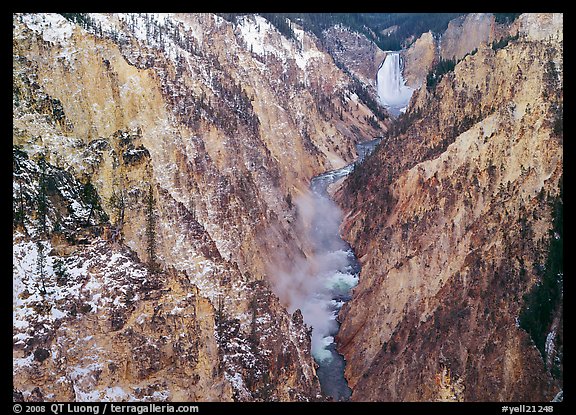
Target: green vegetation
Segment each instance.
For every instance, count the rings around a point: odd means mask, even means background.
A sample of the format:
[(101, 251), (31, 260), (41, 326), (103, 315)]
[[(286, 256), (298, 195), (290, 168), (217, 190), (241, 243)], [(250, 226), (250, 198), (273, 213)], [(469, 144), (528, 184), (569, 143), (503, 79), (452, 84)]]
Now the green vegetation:
[(40, 175), (38, 183), (38, 194), (36, 200), (37, 204), (38, 224), (38, 233), (43, 236), (47, 236), (47, 217), (48, 209), (47, 190), (46, 167), (46, 162), (44, 154), (41, 154), (38, 162), (40, 170)]
[(551, 201), (553, 212), (553, 228), (550, 232), (548, 255), (545, 267), (538, 267), (540, 280), (529, 293), (524, 296), (524, 305), (519, 317), (519, 326), (528, 332), (541, 354), (545, 358), (545, 347), (546, 339), (556, 311), (561, 304), (563, 287), (563, 183), (560, 179), (560, 196)]
[(64, 262), (61, 258), (56, 258), (53, 265), (53, 269), (56, 276), (56, 282), (60, 285), (65, 285), (70, 276)]
[(453, 71), (455, 67), (457, 62), (453, 59), (449, 59), (445, 60), (441, 59), (429, 72), (426, 79), (426, 84), (428, 91), (433, 90), (440, 81), (445, 74)]
[(81, 187), (80, 195), (84, 202), (90, 206), (89, 214), (86, 220), (86, 224), (90, 226), (90, 221), (95, 209), (101, 210), (100, 207), (100, 199), (96, 189), (91, 182), (88, 178), (88, 182)]
[(157, 261), (156, 248), (157, 248), (156, 227), (156, 223), (155, 202), (152, 185), (150, 184), (148, 193), (146, 197), (146, 233), (147, 243), (148, 265), (151, 272), (157, 272), (159, 269), (159, 265)]
[(552, 106), (553, 117), (553, 131), (554, 135), (559, 136), (563, 135), (563, 105), (561, 104), (559, 105), (557, 104)]
[(13, 145), (13, 172), (15, 180), (13, 187), (18, 189), (17, 197), (13, 201), (14, 210), (13, 217), (13, 226), (25, 226), (26, 213), (23, 188), (22, 183), (22, 178), (20, 174), (20, 160), (27, 160), (28, 156), (26, 152), (22, 150), (21, 146)]
[[(426, 80), (426, 86), (428, 91), (433, 91), (444, 75), (450, 72), (452, 72), (457, 64), (469, 55), (474, 55), (478, 52), (476, 48), (459, 60), (453, 59), (442, 59), (428, 72)], [(510, 42), (518, 40), (519, 34), (512, 36), (508, 36), (492, 42), (491, 47), (494, 51), (501, 49), (507, 46)]]
[(434, 65), (427, 75), (426, 82), (427, 90), (430, 91), (434, 90), (436, 86), (440, 81), (444, 75), (454, 70), (455, 66), (469, 55), (475, 55), (477, 52), (477, 47), (470, 52), (465, 55), (460, 60), (452, 59), (442, 59)]
[(60, 13), (63, 17), (72, 22), (77, 24), (86, 29), (87, 29), (92, 26), (92, 21), (88, 15), (87, 13)]
[[(464, 13), (259, 13), (270, 21), (282, 34), (289, 38), (294, 38), (294, 33), (287, 19), (301, 25), (305, 30), (313, 32), (322, 42), (324, 37), (322, 32), (326, 29), (339, 24), (348, 27), (352, 30), (363, 34), (375, 43), (383, 50), (399, 50), (406, 45), (408, 39), (414, 40), (423, 33), (430, 30), (435, 33), (440, 33), (446, 29), (449, 21)], [(247, 13), (219, 13), (220, 16), (229, 21), (235, 22), (238, 17)]]
[(355, 93), (361, 101), (365, 103), (365, 104), (378, 119), (381, 120), (388, 118), (388, 115), (382, 107), (381, 107), (370, 93), (365, 85), (357, 79), (357, 78), (350, 74), (352, 80), (352, 84), (351, 91)]
[(373, 116), (369, 116), (365, 115), (364, 117), (365, 121), (375, 129), (381, 129), (380, 125), (378, 123), (377, 119)]
[(38, 222), (37, 226), (38, 238), (36, 241), (36, 245), (38, 253), (36, 263), (39, 285), (39, 291), (42, 295), (46, 295), (46, 280), (47, 276), (46, 267), (47, 256), (41, 239), (47, 237), (47, 218), (48, 208), (47, 191), (46, 168), (46, 162), (44, 154), (41, 154), (38, 162), (40, 170), (40, 175), (38, 183), (38, 194), (36, 199), (37, 205)]
[(117, 241), (122, 240), (122, 231), (124, 223), (126, 203), (125, 200), (125, 191), (122, 186), (117, 190), (113, 190), (111, 195), (107, 202), (109, 208), (112, 210), (113, 214), (114, 221), (112, 225), (112, 240)]
[(13, 215), (13, 226), (19, 225), (24, 226), (25, 213), (24, 206), (24, 200), (23, 195), (22, 184), (20, 180), (18, 180), (18, 197), (17, 204), (18, 202), (17, 209)]
[(261, 16), (265, 18), (274, 26), (278, 29), (278, 31), (288, 38), (295, 38), (295, 35), (292, 29), (290, 24), (285, 17), (280, 14), (268, 13), (260, 13)]
[(503, 24), (508, 24), (513, 22), (518, 16), (522, 14), (523, 13), (494, 13), (496, 23)]
[[(368, 37), (374, 41), (382, 50), (398, 50), (407, 45), (409, 39), (415, 40), (423, 33), (430, 31), (434, 33), (440, 33), (447, 29), (449, 21), (464, 14), (462, 13), (361, 13), (360, 15), (367, 29), (374, 32), (376, 38)], [(395, 30), (382, 33), (385, 29), (390, 28), (396, 26)], [(349, 26), (354, 29), (355, 27)]]
[(493, 42), (492, 42), (491, 46), (494, 51), (501, 49), (505, 47), (509, 44), (510, 41), (514, 41), (518, 39), (519, 38), (519, 34), (517, 34), (513, 36), (508, 36)]

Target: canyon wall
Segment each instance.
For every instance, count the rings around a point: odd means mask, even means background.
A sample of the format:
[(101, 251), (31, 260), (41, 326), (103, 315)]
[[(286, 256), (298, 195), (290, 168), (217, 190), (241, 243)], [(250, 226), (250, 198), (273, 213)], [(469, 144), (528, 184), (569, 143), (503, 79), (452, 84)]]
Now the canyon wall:
[[(562, 388), (562, 272), (553, 264), (561, 237), (563, 150), (562, 120), (563, 38), (562, 15), (532, 14), (520, 16), (510, 29), (510, 36), (518, 32), (518, 38), (495, 48), (480, 42), (477, 53), (467, 56), (432, 89), (421, 87), (414, 95), (411, 106), (372, 155), (348, 177), (336, 196), (347, 213), (341, 231), (358, 255), (363, 268), (352, 299), (340, 312), (342, 324), (337, 340), (347, 362), (346, 375), (355, 401), (417, 401), (440, 400), (486, 401), (550, 401)], [(542, 286), (549, 290), (548, 300), (536, 301)]]
[[(313, 245), (301, 228), (303, 202), (311, 176), (352, 162), (358, 140), (384, 135), (379, 148), (342, 183), (331, 188), (346, 214), (341, 230), (362, 263), (361, 281), (339, 315), (342, 325), (337, 340), (347, 361), (346, 376), (356, 401), (486, 400), (549, 401), (562, 389), (563, 358), (562, 297), (563, 28), (561, 14), (524, 14), (508, 25), (496, 24), (492, 14), (471, 14), (452, 21), (440, 39), (426, 32), (404, 54), (406, 80), (416, 90), (406, 113), (392, 124), (374, 105), (376, 71), (385, 54), (362, 36), (336, 26), (325, 33), (330, 56), (314, 35), (291, 23), (292, 37), (287, 37), (261, 15), (242, 15), (230, 20), (207, 14), (13, 14), (13, 350), (14, 400), (37, 401), (303, 401), (322, 400), (311, 349), (311, 331), (299, 311), (280, 301), (278, 280), (313, 253)], [(437, 61), (454, 58), (461, 61), (428, 88), (425, 77)]]
[(364, 35), (353, 31), (348, 28), (339, 25), (328, 28), (323, 32), (328, 49), (335, 60), (353, 74), (356, 78), (369, 87), (371, 91), (375, 94), (377, 73), (380, 66), (385, 59), (386, 53)]
[[(296, 39), (287, 39), (261, 16), (244, 16), (234, 23), (212, 14), (83, 14), (66, 18), (57, 14), (13, 14), (13, 79), (14, 211), (19, 213), (14, 225), (14, 362), (15, 396), (27, 400), (80, 400), (85, 398), (133, 400), (318, 400), (319, 386), (310, 349), (310, 328), (304, 325), (299, 311), (289, 314), (272, 289), (278, 265), (271, 260), (280, 247), (286, 259), (303, 258), (310, 244), (292, 227), (298, 212), (292, 201), (305, 191), (312, 175), (349, 163), (355, 156), (355, 142), (385, 130), (384, 123), (365, 121), (374, 114), (352, 91), (350, 79), (317, 44), (317, 39), (295, 26)], [(136, 277), (128, 273), (116, 275), (112, 263), (121, 269), (141, 270)], [(31, 242), (43, 240), (45, 249)], [(45, 199), (42, 211), (37, 198)]]
[(492, 13), (469, 13), (450, 21), (445, 31), (439, 35), (428, 32), (424, 33), (402, 53), (405, 60), (404, 76), (409, 87), (417, 88), (426, 83), (426, 77), (431, 68), (441, 59), (458, 61), (482, 45), (486, 45), (517, 32), (516, 23), (511, 26), (502, 23), (498, 23)]

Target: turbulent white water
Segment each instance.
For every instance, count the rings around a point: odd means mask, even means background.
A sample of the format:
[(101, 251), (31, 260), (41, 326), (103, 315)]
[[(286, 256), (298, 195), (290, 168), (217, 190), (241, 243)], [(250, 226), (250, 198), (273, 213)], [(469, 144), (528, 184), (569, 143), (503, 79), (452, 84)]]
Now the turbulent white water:
[[(342, 212), (331, 198), (327, 191), (328, 186), (349, 174), (355, 168), (353, 163), (342, 168), (324, 173), (313, 178), (310, 185), (310, 191), (300, 195), (293, 201), (297, 208), (298, 219), (294, 225), (297, 231), (303, 233), (310, 242), (312, 250), (302, 257), (284, 257), (281, 252), (273, 265), (274, 289), (290, 313), (300, 310), (306, 325), (312, 328), (311, 352), (318, 365), (317, 373), (323, 394), (332, 397), (335, 401), (348, 400), (352, 394), (344, 376), (345, 360), (336, 350), (335, 337), (339, 329), (338, 313), (346, 301), (350, 300), (352, 288), (358, 284), (360, 265), (350, 245), (340, 237), (339, 230), (342, 220)], [(358, 157), (356, 163), (360, 163), (375, 147), (380, 139), (361, 143), (356, 146)]]
[[(352, 288), (358, 284), (360, 266), (352, 249), (338, 234), (342, 218), (339, 209), (327, 193), (327, 186), (352, 172), (353, 165), (349, 165), (344, 168), (328, 172), (312, 179), (311, 189), (314, 196), (315, 214), (312, 219), (313, 239), (317, 249), (315, 260), (316, 264), (322, 264), (322, 267), (315, 267), (318, 271), (315, 277), (322, 282), (312, 294), (312, 301), (308, 300), (302, 307), (303, 318), (313, 327), (312, 338), (312, 353), (319, 366), (317, 372), (323, 393), (335, 400), (349, 400), (351, 391), (344, 376), (345, 360), (337, 351), (334, 337), (339, 329), (337, 316), (344, 303), (350, 299)], [(357, 145), (358, 164), (373, 150), (380, 139)], [(326, 310), (331, 314), (326, 319)], [(332, 210), (337, 214), (328, 214)], [(306, 309), (312, 305), (312, 310)]]
[(401, 62), (399, 52), (389, 52), (381, 65), (377, 74), (377, 91), (381, 104), (387, 107), (396, 115), (400, 112), (403, 112), (408, 104), (414, 90), (405, 85), (405, 81), (402, 75)]

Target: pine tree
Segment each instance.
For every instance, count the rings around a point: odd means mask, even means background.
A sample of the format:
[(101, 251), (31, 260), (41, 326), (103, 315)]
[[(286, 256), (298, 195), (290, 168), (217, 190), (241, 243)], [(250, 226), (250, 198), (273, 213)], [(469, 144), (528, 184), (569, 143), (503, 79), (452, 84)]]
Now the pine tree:
[(99, 203), (99, 197), (97, 192), (95, 188), (89, 178), (88, 181), (82, 188), (81, 192), (81, 196), (85, 203), (90, 204), (90, 209), (88, 217), (86, 220), (86, 225), (90, 225), (90, 221), (92, 217), (95, 207), (97, 207)]
[(45, 268), (46, 264), (46, 255), (44, 250), (44, 246), (39, 239), (36, 243), (38, 253), (36, 265), (37, 266), (38, 278), (41, 285), (39, 288), (41, 295), (46, 295), (46, 287), (45, 283), (46, 279), (46, 272)]
[(45, 156), (41, 154), (39, 161), (40, 171), (40, 175), (38, 185), (37, 205), (38, 223), (38, 232), (41, 236), (45, 237), (47, 234), (47, 200), (46, 177), (46, 165)]
[(18, 204), (18, 208), (16, 212), (14, 214), (14, 224), (16, 225), (20, 224), (24, 229), (24, 221), (25, 217), (24, 204), (23, 193), (21, 180), (19, 177), (18, 179), (19, 194), (18, 199), (19, 197)]
[(114, 213), (115, 219), (114, 227), (112, 231), (112, 240), (118, 240), (121, 236), (121, 234), (124, 222), (125, 206), (124, 192), (122, 188), (118, 191), (114, 190), (112, 194), (108, 200), (108, 206), (112, 209)]
[(46, 163), (44, 154), (42, 154), (39, 159), (40, 175), (38, 182), (37, 209), (38, 220), (37, 231), (37, 239), (36, 244), (38, 252), (37, 262), (36, 263), (39, 280), (41, 284), (39, 290), (42, 295), (46, 295), (45, 279), (46, 281), (46, 272), (45, 268), (46, 264), (46, 254), (41, 240), (47, 236), (47, 197), (46, 174)]
[(67, 270), (66, 266), (63, 260), (59, 258), (57, 258), (54, 262), (53, 266), (54, 272), (56, 275), (56, 282), (60, 285), (64, 285), (68, 279), (69, 278), (69, 274)]
[(152, 272), (156, 272), (158, 270), (158, 266), (156, 258), (156, 230), (155, 232), (156, 219), (154, 211), (155, 206), (155, 202), (153, 192), (153, 188), (150, 183), (148, 194), (146, 198), (146, 234), (147, 242), (148, 264), (149, 268)]

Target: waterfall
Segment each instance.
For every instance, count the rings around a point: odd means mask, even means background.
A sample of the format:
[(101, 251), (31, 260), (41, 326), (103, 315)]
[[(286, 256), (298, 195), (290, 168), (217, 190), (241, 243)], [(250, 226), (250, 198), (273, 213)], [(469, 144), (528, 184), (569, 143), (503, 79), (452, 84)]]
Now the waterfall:
[(377, 91), (381, 104), (400, 113), (408, 104), (414, 89), (405, 85), (405, 81), (402, 75), (399, 52), (389, 52), (379, 69), (377, 75)]

